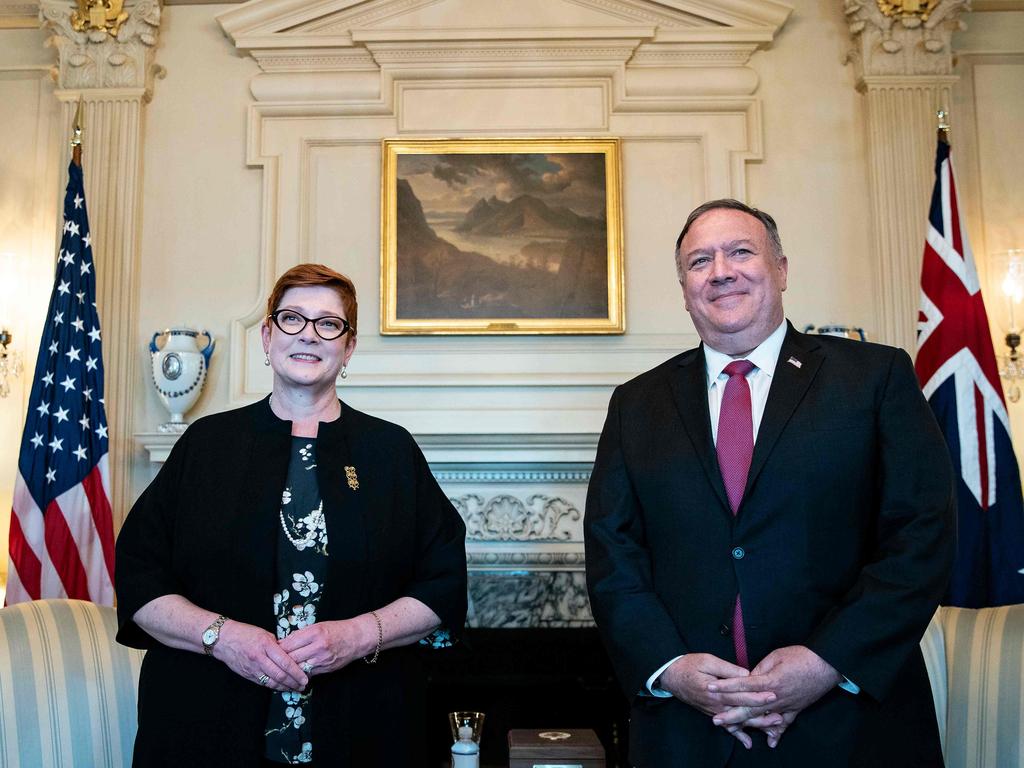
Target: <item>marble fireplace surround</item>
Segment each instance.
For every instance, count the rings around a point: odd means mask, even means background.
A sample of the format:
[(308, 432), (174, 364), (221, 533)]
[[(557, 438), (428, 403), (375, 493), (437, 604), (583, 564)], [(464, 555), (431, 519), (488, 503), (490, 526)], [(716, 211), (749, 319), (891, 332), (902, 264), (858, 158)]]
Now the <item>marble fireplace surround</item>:
[[(417, 437), (434, 474), (467, 525), (466, 545), (470, 603), (467, 625), (473, 628), (576, 628), (594, 626), (586, 593), (584, 566), (583, 520), (586, 492), (597, 442), (597, 434), (522, 434), (518, 435), (430, 435)], [(178, 436), (153, 432), (136, 435), (156, 466), (164, 462)]]

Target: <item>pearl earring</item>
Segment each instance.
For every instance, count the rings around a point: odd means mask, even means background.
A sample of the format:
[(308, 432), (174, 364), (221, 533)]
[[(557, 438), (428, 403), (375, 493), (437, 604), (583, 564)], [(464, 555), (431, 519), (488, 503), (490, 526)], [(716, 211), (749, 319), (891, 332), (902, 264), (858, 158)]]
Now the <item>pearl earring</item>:
[(269, 356), (269, 352), (265, 354), (265, 358), (264, 365), (266, 366), (270, 366), (271, 364)]
[(341, 369), (340, 376), (342, 379), (346, 379), (348, 375), (347, 372), (347, 365), (343, 365)]

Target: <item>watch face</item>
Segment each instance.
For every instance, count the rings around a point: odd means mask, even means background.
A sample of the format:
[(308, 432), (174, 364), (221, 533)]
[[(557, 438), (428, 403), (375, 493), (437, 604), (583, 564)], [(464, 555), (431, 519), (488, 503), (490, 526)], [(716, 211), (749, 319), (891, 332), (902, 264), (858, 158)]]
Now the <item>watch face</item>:
[(207, 646), (213, 645), (217, 641), (218, 637), (218, 633), (214, 628), (209, 628), (203, 633), (202, 638), (203, 644)]

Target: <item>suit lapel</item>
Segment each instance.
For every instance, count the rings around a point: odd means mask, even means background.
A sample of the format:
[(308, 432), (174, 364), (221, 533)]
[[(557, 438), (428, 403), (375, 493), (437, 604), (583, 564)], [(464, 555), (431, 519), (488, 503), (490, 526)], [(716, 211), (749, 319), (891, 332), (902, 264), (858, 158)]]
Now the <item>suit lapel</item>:
[(712, 439), (708, 405), (707, 376), (702, 345), (686, 353), (680, 358), (679, 367), (669, 379), (674, 402), (687, 434), (712, 487), (719, 500), (724, 514), (732, 518)]
[[(787, 424), (816, 376), (823, 359), (819, 346), (812, 338), (798, 333), (790, 323), (778, 360), (758, 432), (743, 499), (749, 498), (753, 486)], [(791, 358), (800, 365), (790, 362)]]

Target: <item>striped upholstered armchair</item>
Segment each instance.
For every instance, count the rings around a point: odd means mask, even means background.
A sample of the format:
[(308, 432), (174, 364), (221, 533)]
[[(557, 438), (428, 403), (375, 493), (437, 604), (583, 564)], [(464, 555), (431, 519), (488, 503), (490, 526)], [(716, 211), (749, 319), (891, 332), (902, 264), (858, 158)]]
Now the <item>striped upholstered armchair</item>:
[(115, 644), (116, 620), (114, 609), (76, 600), (43, 600), (0, 609), (0, 768), (118, 768), (130, 766), (137, 721), (137, 684), (143, 653)]
[(921, 643), (931, 681), (947, 768), (1024, 768), (1024, 604), (978, 610), (943, 607), (938, 610)]

